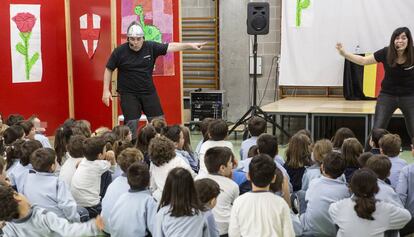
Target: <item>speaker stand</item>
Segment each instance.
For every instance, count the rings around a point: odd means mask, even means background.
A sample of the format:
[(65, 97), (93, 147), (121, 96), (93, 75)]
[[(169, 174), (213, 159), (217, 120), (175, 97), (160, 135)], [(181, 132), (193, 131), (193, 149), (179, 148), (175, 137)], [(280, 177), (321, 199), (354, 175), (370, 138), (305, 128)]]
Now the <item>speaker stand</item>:
[(228, 134), (231, 134), (239, 125), (244, 124), (252, 117), (255, 116), (262, 117), (266, 121), (270, 123), (275, 127), (276, 127), (283, 133), (290, 138), (290, 134), (285, 130), (273, 119), (257, 105), (257, 34), (254, 35), (253, 52), (254, 65), (253, 78), (253, 103), (247, 111), (234, 125), (229, 131)]

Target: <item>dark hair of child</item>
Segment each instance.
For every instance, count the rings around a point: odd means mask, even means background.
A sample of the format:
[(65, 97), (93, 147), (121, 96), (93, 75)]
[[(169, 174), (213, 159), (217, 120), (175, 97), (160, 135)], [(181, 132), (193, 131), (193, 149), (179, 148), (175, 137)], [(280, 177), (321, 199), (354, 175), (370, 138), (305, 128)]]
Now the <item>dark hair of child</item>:
[(299, 131), (295, 133), (295, 135), (298, 134), (302, 134), (307, 136), (311, 142), (312, 144), (312, 136), (310, 131), (306, 129), (303, 129), (299, 130)]
[(55, 164), (56, 158), (56, 154), (54, 150), (50, 148), (40, 148), (33, 152), (30, 158), (30, 162), (35, 170), (38, 172), (49, 172), (53, 164)]
[(19, 139), (15, 141), (9, 146), (7, 146), (6, 151), (6, 170), (7, 170), (13, 165), (14, 161), (21, 158), (22, 154), (21, 146), (23, 145), (25, 141), (23, 139)]
[(359, 166), (360, 168), (364, 168), (368, 159), (374, 155), (373, 153), (369, 152), (365, 152), (363, 153), (359, 156), (357, 160), (358, 160)]
[(217, 182), (211, 179), (207, 178), (203, 178), (203, 179), (196, 180), (194, 183), (198, 196), (202, 204), (205, 205), (210, 202), (213, 198), (217, 198), (220, 193), (220, 187)]
[(190, 132), (189, 128), (184, 126), (180, 126), (181, 130), (183, 133), (184, 140), (184, 144), (182, 149), (190, 154), (194, 153), (193, 152), (191, 145)]
[(385, 135), (390, 133), (385, 129), (379, 128), (374, 128), (372, 131), (371, 135), (371, 139), (374, 145), (374, 148), (379, 148), (379, 140)]
[(228, 132), (228, 128), (227, 123), (223, 120), (221, 119), (217, 119), (209, 123), (208, 131), (210, 139), (214, 141), (219, 141), (224, 140), (227, 136)]
[(259, 154), (258, 151), (258, 146), (256, 145), (254, 145), (250, 147), (248, 153), (248, 157), (250, 157), (248, 158), (253, 157)]
[(155, 118), (151, 120), (151, 124), (155, 129), (158, 134), (161, 134), (163, 131), (167, 126), (167, 124), (164, 118)]
[(163, 164), (167, 163), (176, 156), (175, 151), (175, 147), (172, 141), (169, 139), (165, 137), (161, 136), (162, 137), (156, 137), (152, 139), (149, 145), (149, 149), (148, 151), (152, 161), (154, 165), (158, 166), (162, 166)]
[(144, 158), (143, 155), (138, 149), (134, 148), (125, 148), (127, 149), (123, 150), (117, 158), (117, 162), (123, 172), (126, 173), (128, 169), (131, 164), (137, 161), (143, 162)]
[(401, 139), (399, 135), (395, 134), (385, 134), (379, 141), (379, 145), (382, 150), (383, 154), (387, 155), (389, 157), (395, 157), (399, 155), (401, 147)]
[(30, 162), (30, 157), (32, 153), (36, 150), (40, 148), (42, 148), (42, 144), (39, 141), (35, 140), (28, 140), (24, 142), (21, 147), (21, 153), (20, 162), (22, 166), (27, 166)]
[(168, 126), (163, 130), (162, 135), (163, 135), (172, 141), (176, 143), (178, 143), (180, 139), (180, 137), (181, 129), (179, 125), (171, 125), (173, 126)]
[(0, 201), (1, 199), (0, 206), (0, 221), (10, 221), (14, 219), (18, 219), (19, 218), (18, 203), (15, 199), (14, 197), (17, 193), (10, 187), (0, 185)]
[(202, 211), (204, 211), (204, 207), (200, 202), (195, 188), (193, 178), (188, 170), (181, 168), (173, 168), (169, 173), (167, 177), (162, 195), (159, 206), (160, 209), (165, 206), (170, 205), (170, 215), (174, 217), (190, 216), (197, 215)]
[(84, 142), (83, 148), (84, 150), (84, 155), (87, 160), (92, 161), (97, 160), (99, 154), (103, 153), (104, 149), (104, 148), (106, 144), (105, 140), (101, 137), (90, 137), (92, 138), (87, 138)]
[(34, 126), (32, 122), (28, 120), (22, 120), (18, 122), (17, 121), (16, 125), (21, 126), (23, 129), (26, 137), (27, 136), (28, 136), (33, 128)]
[(275, 182), (271, 183), (269, 189), (270, 187), (270, 191), (274, 192), (274, 193), (283, 191), (282, 190), (283, 183), (284, 179), (284, 176), (282, 172), (279, 168), (276, 167), (275, 172), (275, 177), (276, 175)]
[(346, 168), (346, 163), (344, 159), (342, 157), (340, 153), (336, 152), (332, 152), (328, 154), (327, 155), (323, 162), (323, 167), (325, 174), (329, 175), (331, 178), (335, 179), (341, 176), (344, 172)]
[(358, 157), (362, 154), (363, 150), (363, 147), (359, 141), (355, 138), (348, 138), (346, 139), (345, 139), (342, 145), (341, 152), (342, 156), (346, 162), (346, 166), (348, 167), (352, 167), (359, 168), (359, 166)]
[[(127, 173), (127, 177), (128, 183), (130, 186), (132, 190), (142, 190), (146, 189), (149, 185), (150, 179), (150, 175), (148, 166), (146, 164), (139, 161), (135, 161), (129, 166), (126, 172)], [(133, 148), (129, 148), (127, 149), (131, 149)]]
[(278, 141), (276, 136), (268, 134), (261, 134), (258, 138), (256, 143), (257, 143), (258, 148), (258, 152), (261, 154), (266, 154), (272, 157), (275, 157), (278, 153)]
[(350, 184), (350, 188), (354, 195), (355, 199), (355, 203), (354, 209), (359, 217), (365, 219), (370, 220), (374, 220), (372, 213), (374, 213), (376, 209), (376, 203), (375, 194), (378, 193), (379, 189), (377, 182), (377, 177), (375, 173), (371, 170), (366, 168), (361, 168), (363, 169), (356, 170), (352, 176)]
[(348, 129), (350, 128), (342, 127), (337, 130), (333, 138), (332, 137), (332, 141), (334, 149), (340, 149), (342, 146), (344, 140), (348, 138), (352, 138), (356, 136), (355, 135), (352, 130)]
[(156, 130), (155, 129), (152, 125), (148, 125), (144, 127), (143, 127), (138, 134), (137, 140), (137, 144), (136, 145), (139, 150), (143, 153), (149, 152), (148, 151), (148, 147), (150, 143), (151, 139), (153, 139), (157, 134)]
[(366, 165), (365, 167), (370, 169), (375, 172), (379, 179), (383, 180), (387, 178), (390, 174), (391, 166), (392, 166), (391, 162), (387, 156), (383, 155), (373, 155), (372, 157), (367, 160)]
[(83, 148), (85, 140), (88, 139), (83, 135), (73, 135), (69, 140), (69, 144), (68, 142), (67, 149), (68, 151), (70, 156), (74, 158), (80, 158), (84, 156), (84, 148)]
[(211, 122), (215, 120), (214, 118), (206, 117), (208, 118), (204, 118), (200, 124), (200, 130), (202, 134), (203, 138), (203, 142), (207, 141), (208, 139), (209, 141), (208, 132), (208, 128)]
[(258, 136), (265, 132), (267, 127), (267, 121), (262, 118), (257, 116), (253, 116), (248, 122), (248, 130), (252, 137), (253, 136)]
[(267, 186), (272, 182), (275, 175), (275, 173), (276, 165), (274, 161), (269, 155), (263, 154), (259, 154), (252, 159), (249, 165), (249, 174), (251, 182), (256, 186), (259, 187), (263, 188)]
[(3, 136), (5, 145), (9, 146), (10, 145), (17, 140), (23, 137), (25, 133), (22, 127), (17, 125), (14, 125), (10, 126), (4, 131)]
[(74, 124), (75, 120), (71, 119), (67, 119), (64, 124), (57, 128), (55, 132), (54, 147), (55, 150), (57, 155), (57, 161), (60, 165), (62, 161), (62, 159), (67, 151), (66, 148), (70, 138), (73, 135), (72, 128)]
[[(300, 168), (306, 166), (308, 166), (312, 164), (310, 147), (311, 143), (310, 139), (305, 135), (303, 134), (294, 134), (296, 135), (292, 136), (289, 142), (288, 146), (286, 150), (286, 161), (285, 165), (291, 168)], [(259, 151), (261, 154), (261, 150), (259, 146)]]
[(7, 119), (5, 123), (9, 126), (15, 125), (20, 121), (24, 120), (24, 117), (22, 115), (18, 114), (10, 114)]
[(131, 141), (125, 140), (118, 140), (117, 142), (116, 140), (112, 147), (115, 154), (116, 159), (117, 159), (121, 152), (128, 148), (133, 148), (134, 146)]
[(204, 160), (205, 162), (206, 167), (209, 173), (214, 174), (218, 173), (222, 165), (227, 166), (228, 162), (232, 160), (234, 156), (231, 150), (227, 147), (212, 147), (206, 151)]
[(76, 120), (73, 125), (72, 128), (73, 135), (82, 135), (86, 137), (87, 138), (91, 137), (91, 133), (92, 134), (89, 121), (85, 120)]
[(130, 131), (129, 127), (125, 125), (117, 125), (119, 126), (115, 126), (112, 130), (112, 131), (116, 136), (118, 141), (119, 140), (125, 140), (129, 134), (130, 132)]

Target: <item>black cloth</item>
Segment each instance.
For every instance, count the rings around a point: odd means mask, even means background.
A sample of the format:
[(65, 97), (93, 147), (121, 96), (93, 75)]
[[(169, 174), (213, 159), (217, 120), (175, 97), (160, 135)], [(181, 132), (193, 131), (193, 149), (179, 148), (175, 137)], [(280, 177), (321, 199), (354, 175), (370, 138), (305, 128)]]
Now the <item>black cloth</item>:
[(302, 178), (306, 169), (305, 167), (295, 168), (293, 168), (289, 167), (285, 162), (284, 166), (290, 178), (290, 182), (292, 185), (294, 193), (295, 192), (301, 190), (302, 186)]
[[(359, 65), (352, 62), (348, 60), (345, 60), (343, 79), (343, 94), (346, 100), (360, 100), (375, 99), (365, 96), (363, 90), (363, 79), (362, 77), (364, 69), (364, 66)], [(362, 54), (359, 55), (363, 56)]]
[(122, 111), (124, 116), (124, 120), (125, 124), (131, 120), (136, 120), (140, 118), (143, 111), (146, 116), (150, 118), (153, 117), (162, 116), (163, 112), (159, 98), (156, 92), (152, 93), (154, 94), (144, 95), (125, 93), (120, 95), (120, 103)]
[(360, 168), (354, 167), (347, 167), (344, 172), (346, 178), (346, 182), (349, 183), (350, 183), (352, 176), (355, 171), (359, 169)]
[(377, 62), (382, 62), (384, 66), (384, 78), (381, 85), (381, 92), (387, 94), (397, 96), (401, 96), (414, 95), (414, 65), (405, 66), (397, 64), (397, 67), (391, 67), (387, 62), (387, 57), (388, 47), (386, 47), (380, 50), (379, 50), (374, 53), (374, 57)]
[(156, 59), (158, 56), (167, 54), (168, 44), (163, 44), (151, 41), (144, 41), (141, 49), (137, 52), (131, 49), (128, 42), (125, 43), (116, 48), (112, 53), (107, 63), (106, 67), (112, 71), (118, 68), (117, 90), (120, 94), (124, 93), (143, 94), (151, 94), (155, 93), (155, 87), (152, 79), (152, 75)]

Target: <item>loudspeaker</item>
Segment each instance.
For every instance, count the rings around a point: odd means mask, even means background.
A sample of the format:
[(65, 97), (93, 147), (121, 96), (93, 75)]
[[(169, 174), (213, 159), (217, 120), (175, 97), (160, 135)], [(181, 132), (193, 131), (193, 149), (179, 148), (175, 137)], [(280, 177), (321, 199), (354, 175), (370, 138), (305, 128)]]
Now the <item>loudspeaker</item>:
[(265, 2), (250, 2), (249, 4), (248, 2), (247, 23), (247, 33), (250, 35), (263, 35), (268, 34), (269, 30), (269, 3)]

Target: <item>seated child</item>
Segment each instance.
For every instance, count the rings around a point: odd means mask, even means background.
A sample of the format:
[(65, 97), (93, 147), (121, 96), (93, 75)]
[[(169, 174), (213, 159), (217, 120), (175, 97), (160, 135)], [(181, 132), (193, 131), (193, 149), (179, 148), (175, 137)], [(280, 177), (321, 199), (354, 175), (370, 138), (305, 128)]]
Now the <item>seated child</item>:
[(384, 202), (375, 200), (375, 195), (378, 191), (377, 178), (374, 172), (366, 168), (361, 169), (356, 171), (355, 172), (351, 179), (350, 186), (353, 196), (336, 202), (330, 205), (329, 210), (330, 217), (331, 217), (334, 224), (339, 227), (337, 234), (337, 236), (384, 236), (384, 232), (388, 230), (393, 230), (400, 229), (410, 220), (411, 216), (409, 212), (403, 208)]
[(236, 199), (232, 208), (229, 229), (229, 236), (295, 236), (292, 224), (289, 207), (283, 199), (269, 191), (269, 186), (271, 182), (275, 180), (275, 172), (276, 166), (272, 158), (267, 155), (263, 154), (253, 158), (250, 164), (248, 177), (252, 184), (252, 191), (241, 196)]
[(195, 188), (193, 178), (190, 172), (186, 169), (178, 167), (171, 170), (168, 175), (162, 195), (157, 214), (156, 215), (153, 236), (157, 237), (166, 236), (186, 236), (209, 237), (209, 232), (207, 223), (204, 217), (204, 208), (200, 202)]
[(109, 217), (114, 205), (119, 198), (122, 194), (127, 193), (130, 188), (127, 178), (127, 170), (134, 162), (138, 161), (143, 162), (143, 155), (138, 149), (134, 148), (127, 148), (122, 151), (119, 155), (117, 159), (117, 165), (122, 169), (122, 175), (117, 177), (109, 186), (106, 192), (105, 196), (102, 200), (102, 210), (101, 214), (103, 218), (105, 226), (104, 230), (109, 234), (109, 230), (107, 226)]
[(346, 166), (345, 160), (342, 158), (340, 153), (332, 152), (327, 155), (321, 166), (322, 176), (311, 181), (308, 189), (306, 192), (305, 200), (307, 204), (306, 212), (301, 215), (300, 219), (303, 226), (303, 235), (322, 236), (335, 236), (337, 231), (334, 223), (328, 213), (328, 209), (331, 204), (344, 198), (350, 197), (350, 195), (346, 182), (341, 178)]
[(258, 137), (262, 134), (266, 132), (267, 127), (267, 123), (263, 118), (256, 116), (253, 117), (249, 119), (247, 127), (251, 137), (243, 141), (241, 145), (240, 152), (240, 159), (243, 160), (249, 158), (248, 153), (249, 150), (251, 146), (256, 145)]
[(53, 173), (56, 166), (56, 154), (52, 148), (40, 148), (33, 153), (30, 160), (33, 168), (36, 172), (30, 172), (27, 176), (21, 192), (31, 203), (34, 203), (47, 210), (55, 213), (58, 217), (67, 219), (72, 222), (80, 222), (80, 217), (77, 211), (77, 204), (71, 194), (69, 188), (65, 182), (61, 180)]
[(197, 193), (202, 205), (206, 208), (204, 216), (207, 222), (210, 234), (210, 237), (219, 237), (219, 231), (213, 215), (212, 210), (215, 206), (217, 202), (217, 198), (220, 193), (220, 187), (213, 179), (203, 178), (205, 179), (200, 179), (194, 182)]
[(351, 178), (354, 171), (360, 168), (359, 166), (358, 157), (362, 154), (363, 150), (363, 146), (360, 143), (356, 138), (348, 138), (343, 141), (341, 152), (342, 156), (346, 163), (346, 168), (344, 172), (345, 176), (347, 182), (349, 182)]
[(59, 178), (64, 181), (65, 181), (69, 188), (71, 185), (72, 179), (77, 168), (77, 167), (81, 161), (84, 157), (83, 146), (84, 142), (86, 139), (86, 137), (82, 135), (73, 135), (69, 140), (67, 147), (68, 152), (66, 161), (65, 162), (61, 167), (60, 173), (59, 174)]
[(190, 155), (187, 151), (183, 150), (184, 142), (184, 134), (181, 129), (182, 128), (178, 125), (174, 125), (172, 126), (168, 126), (168, 127), (164, 129), (163, 135), (172, 141), (173, 141), (175, 147), (175, 151), (176, 155), (180, 157), (187, 163), (191, 166), (192, 170), (196, 173), (198, 173), (199, 167), (199, 161), (195, 157)]
[(367, 160), (365, 167), (372, 170), (377, 176), (377, 181), (379, 189), (378, 193), (375, 194), (375, 198), (378, 200), (390, 203), (403, 208), (402, 202), (398, 195), (391, 186), (384, 181), (390, 174), (391, 167), (391, 163), (387, 156), (383, 155), (375, 155)]
[(371, 149), (370, 150), (371, 153), (376, 154), (381, 154), (379, 143), (379, 140), (385, 135), (390, 133), (385, 129), (378, 128), (374, 128), (371, 133), (369, 144)]
[(233, 146), (231, 142), (229, 141), (225, 141), (228, 131), (227, 123), (224, 120), (218, 119), (211, 122), (210, 123), (208, 128), (208, 132), (209, 140), (206, 141), (201, 145), (199, 157), (200, 167), (199, 173), (202, 174), (206, 174), (208, 173), (205, 162), (204, 161), (204, 157), (208, 149), (212, 148), (213, 147), (228, 147), (233, 153)]
[(26, 140), (21, 146), (20, 158), (20, 162), (16, 165), (13, 176), (17, 191), (22, 193), (23, 186), (25, 182), (26, 178), (29, 173), (29, 171), (33, 169), (31, 164), (30, 163), (30, 157), (32, 153), (36, 150), (40, 148), (42, 148), (42, 146), (40, 142), (36, 140)]
[(332, 139), (333, 150), (340, 153), (342, 145), (345, 139), (350, 138), (355, 138), (355, 133), (354, 135), (353, 131), (348, 128), (344, 127), (340, 127), (336, 132), (333, 138)]
[(55, 214), (35, 205), (31, 205), (24, 195), (17, 193), (9, 187), (0, 186), (0, 210), (0, 221), (6, 221), (6, 225), (2, 229), (3, 234), (10, 237), (29, 236), (37, 237), (46, 236), (97, 236), (103, 227), (102, 219), (98, 216), (96, 220), (91, 220), (85, 223), (71, 223), (67, 220), (59, 217)]
[(157, 133), (155, 129), (152, 125), (147, 125), (141, 129), (138, 134), (136, 146), (143, 154), (144, 158), (144, 160), (150, 167), (150, 158), (148, 152), (148, 148), (151, 140), (156, 136), (157, 136)]
[(359, 167), (364, 168), (368, 159), (372, 157), (374, 154), (370, 152), (365, 152), (363, 153), (357, 158), (359, 166)]
[(195, 151), (196, 156), (199, 157), (200, 153), (201, 145), (206, 141), (209, 139), (208, 130), (209, 124), (215, 119), (207, 117), (202, 120), (199, 126), (200, 126), (200, 131), (202, 135), (202, 138), (197, 145)]
[(320, 167), (323, 161), (327, 154), (331, 153), (333, 150), (332, 142), (326, 139), (323, 139), (318, 141), (314, 144), (312, 155), (312, 156), (314, 163), (312, 166), (306, 168), (305, 172), (302, 178), (302, 190), (305, 191), (308, 189), (310, 181), (321, 176)]
[(228, 227), (230, 220), (230, 216), (233, 202), (239, 195), (239, 188), (237, 184), (231, 179), (232, 171), (232, 165), (233, 153), (229, 148), (225, 147), (213, 147), (208, 149), (205, 155), (205, 164), (209, 174), (199, 174), (196, 178), (196, 180), (204, 178), (208, 178), (213, 180), (219, 184), (221, 191), (217, 198), (217, 204), (212, 210), (215, 219), (219, 230), (219, 234), (222, 235), (228, 234)]
[(109, 229), (109, 233), (114, 237), (133, 236), (148, 236), (154, 233), (153, 230), (154, 221), (157, 210), (157, 204), (155, 200), (148, 189), (150, 177), (148, 166), (141, 161), (137, 161), (130, 165), (127, 171), (127, 181), (130, 187), (130, 190), (120, 195), (118, 200), (114, 203), (113, 207), (109, 213), (109, 223), (106, 229)]
[(84, 145), (84, 155), (86, 159), (82, 159), (72, 179), (71, 190), (73, 196), (76, 200), (77, 204), (87, 209), (91, 218), (97, 216), (101, 211), (101, 199), (100, 195), (101, 181), (101, 175), (105, 172), (111, 169), (113, 170), (115, 166), (115, 157), (113, 152), (111, 151), (106, 152), (104, 148), (106, 144), (105, 140), (101, 137), (92, 137), (85, 140)]
[(380, 149), (382, 154), (386, 155), (390, 160), (392, 165), (391, 168), (389, 179), (391, 183), (391, 185), (394, 189), (397, 187), (398, 183), (399, 175), (401, 171), (402, 168), (408, 165), (406, 161), (400, 158), (399, 159), (399, 155), (401, 147), (401, 140), (398, 134), (386, 134), (380, 139), (379, 143)]
[(191, 168), (189, 164), (175, 154), (175, 148), (173, 142), (169, 139), (165, 137), (161, 136), (162, 137), (156, 137), (152, 139), (149, 145), (149, 154), (151, 159), (150, 172), (151, 176), (150, 187), (154, 197), (157, 201), (161, 199), (161, 197), (168, 174), (173, 168), (180, 167), (184, 168), (188, 170), (195, 176), (195, 174)]

